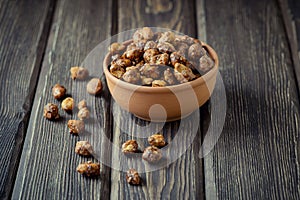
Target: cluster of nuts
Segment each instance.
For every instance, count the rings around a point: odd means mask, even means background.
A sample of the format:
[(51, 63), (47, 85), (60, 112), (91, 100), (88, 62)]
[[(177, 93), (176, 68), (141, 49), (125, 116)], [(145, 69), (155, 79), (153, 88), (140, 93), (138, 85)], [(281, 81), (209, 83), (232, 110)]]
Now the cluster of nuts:
[[(69, 129), (71, 134), (76, 135), (80, 134), (85, 130), (85, 126), (84, 121), (90, 117), (90, 111), (88, 110), (86, 101), (82, 100), (77, 104), (78, 109), (78, 113), (77, 115), (80, 120), (68, 120), (67, 125)], [(52, 93), (54, 98), (58, 100), (62, 100), (61, 104), (61, 108), (68, 113), (72, 113), (75, 104), (74, 99), (70, 97), (66, 97), (66, 93), (67, 91), (65, 87), (59, 84), (57, 84), (52, 87)], [(88, 176), (98, 176), (100, 173), (100, 163), (94, 163), (91, 161), (87, 161), (89, 162), (82, 163), (78, 165), (77, 170), (79, 173)], [(94, 152), (91, 144), (87, 141), (77, 141), (75, 148), (75, 153), (82, 156), (91, 156)], [(44, 118), (51, 120), (55, 120), (59, 118), (58, 106), (53, 103), (48, 103), (44, 108)], [(92, 95), (96, 95), (100, 93), (102, 89), (102, 84), (99, 78), (92, 78), (87, 84), (87, 92)], [(89, 75), (88, 70), (82, 67), (73, 67), (70, 69), (71, 75), (72, 80), (85, 80)]]
[(111, 64), (109, 68), (111, 74), (116, 77), (130, 83), (140, 85), (156, 87), (161, 87), (183, 83), (194, 80), (211, 69), (214, 65), (214, 62), (209, 55), (198, 39), (195, 39), (185, 35), (177, 35), (170, 31), (153, 33), (151, 29), (147, 27), (143, 27), (135, 32), (131, 43), (127, 45), (118, 43), (114, 43), (110, 45), (109, 50), (112, 56), (111, 60)]
[[(164, 139), (163, 135), (159, 134), (155, 134), (148, 137), (148, 142), (151, 146), (146, 147), (142, 155), (142, 159), (152, 164), (158, 162), (162, 157), (162, 153), (160, 149), (166, 145), (165, 139)], [(122, 152), (126, 155), (131, 155), (138, 152), (138, 143), (134, 140), (128, 140), (122, 144)], [(141, 180), (138, 173), (135, 169), (131, 169), (127, 172), (126, 176), (126, 180), (129, 184), (134, 185), (139, 185), (141, 181)]]
[[(149, 147), (145, 148), (145, 150), (143, 152), (142, 158), (150, 163), (154, 163), (157, 162), (162, 158), (162, 154), (160, 148), (164, 147), (166, 144), (164, 137), (160, 134), (155, 134), (148, 137), (148, 142), (150, 145)], [(139, 152), (138, 147), (138, 143), (135, 141), (137, 140), (128, 140), (122, 144), (122, 152), (127, 155), (131, 155), (134, 153), (135, 153)]]

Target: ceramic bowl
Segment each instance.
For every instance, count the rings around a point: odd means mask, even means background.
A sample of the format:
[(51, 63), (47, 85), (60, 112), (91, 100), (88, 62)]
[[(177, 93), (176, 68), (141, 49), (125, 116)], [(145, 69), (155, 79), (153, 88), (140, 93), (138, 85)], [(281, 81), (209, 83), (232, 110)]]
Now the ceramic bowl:
[[(214, 67), (204, 75), (192, 81), (176, 85), (163, 87), (152, 87), (135, 85), (121, 80), (115, 77), (110, 73), (108, 68), (110, 64), (111, 53), (108, 53), (105, 57), (103, 63), (103, 68), (106, 78), (109, 90), (116, 103), (122, 108), (142, 119), (149, 121), (158, 122), (173, 121), (178, 120), (187, 116), (204, 104), (210, 97), (213, 91), (215, 85), (219, 62), (218, 57), (214, 49), (202, 41), (202, 46), (206, 49), (215, 63)], [(132, 41), (127, 41), (122, 44), (127, 44)]]

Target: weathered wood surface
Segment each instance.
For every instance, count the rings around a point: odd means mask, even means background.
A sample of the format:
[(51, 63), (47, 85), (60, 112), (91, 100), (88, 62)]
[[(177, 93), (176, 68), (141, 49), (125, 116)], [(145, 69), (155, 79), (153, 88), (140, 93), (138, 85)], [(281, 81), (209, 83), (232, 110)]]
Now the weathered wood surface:
[(227, 98), (227, 113), (226, 122), (221, 136), (214, 150), (204, 159), (206, 198), (211, 200), (215, 197), (220, 199), (300, 199), (299, 172), (299, 150), (300, 146), (299, 139), (299, 101), (297, 93), (297, 87), (289, 47), (289, 42), (284, 30), (284, 24), (277, 1), (270, 1), (266, 0), (258, 1), (237, 0), (231, 1), (214, 0), (205, 2), (207, 38), (207, 42), (213, 46), (219, 55), (221, 73), (225, 83)]
[[(1, 91), (1, 151), (0, 196), (8, 199), (15, 181), (12, 199), (139, 199), (281, 199), (300, 199), (299, 168), (299, 95), (297, 91), (296, 76), (299, 84), (299, 60), (298, 1), (275, 0), (249, 1), (244, 0), (224, 1), (220, 0), (174, 1), (102, 1), (58, 0), (57, 2), (9, 1), (0, 3), (1, 83), (5, 84)], [(85, 94), (79, 97), (83, 92), (86, 82), (72, 81), (69, 77), (69, 68), (82, 62), (89, 51), (108, 36), (122, 31), (143, 26), (158, 26), (173, 29), (199, 38), (212, 46), (219, 55), (221, 73), (225, 83), (227, 98), (227, 114), (225, 126), (216, 146), (210, 154), (203, 159), (197, 158), (210, 118), (211, 104), (207, 103), (201, 109), (200, 128), (193, 143), (179, 159), (166, 168), (141, 174), (143, 181), (142, 186), (132, 187), (125, 182), (125, 173), (101, 165), (101, 176), (97, 179), (84, 178), (74, 170), (79, 163), (90, 159), (80, 157), (73, 152), (76, 141), (85, 137), (74, 137), (69, 134), (66, 124), (68, 119), (76, 117), (77, 112), (69, 115), (60, 110), (62, 117), (58, 122), (49, 122), (42, 117), (43, 107), (48, 102), (60, 103), (51, 96), (51, 87), (58, 82), (64, 85), (77, 101), (85, 97), (97, 111), (92, 113), (92, 121), (96, 120), (104, 127), (103, 132), (118, 148), (127, 139), (135, 138), (147, 123), (132, 117), (129, 124), (122, 110), (112, 101), (106, 87), (102, 95), (95, 98)], [(183, 133), (188, 135), (193, 122), (187, 121), (166, 123), (161, 130), (169, 143), (173, 140), (180, 125), (184, 125)], [(132, 161), (119, 157), (119, 153), (100, 140), (101, 148), (97, 149), (101, 155), (118, 164), (128, 164)], [(136, 138), (142, 149), (147, 146), (147, 138)], [(179, 143), (173, 142), (181, 151), (182, 144), (188, 145), (188, 138)], [(96, 127), (88, 123), (89, 134), (95, 135)], [(26, 130), (27, 131), (21, 159), (19, 153)], [(14, 176), (18, 162), (20, 163), (16, 180)], [(138, 166), (143, 170), (150, 169), (142, 163)], [(18, 78), (18, 82), (10, 80), (9, 76)], [(153, 128), (160, 129), (161, 124), (155, 124)], [(6, 40), (8, 34), (14, 40)], [(9, 87), (18, 92), (9, 92)], [(28, 129), (27, 127), (30, 111), (31, 113)], [(34, 95), (37, 79), (38, 85)], [(49, 39), (47, 32), (50, 27)], [(93, 72), (92, 76), (100, 75)]]
[[(202, 172), (203, 168), (201, 159), (198, 158), (199, 148), (201, 141), (201, 135), (198, 130), (195, 140), (183, 154), (175, 162), (164, 168), (150, 172), (150, 166), (142, 162), (141, 154), (136, 158), (129, 159), (127, 158), (122, 158), (118, 151), (112, 151), (113, 158), (121, 158), (115, 160), (122, 166), (124, 171), (136, 162), (138, 167), (143, 171), (147, 171), (146, 173), (142, 173), (142, 186), (135, 187), (129, 186), (125, 179), (126, 173), (115, 170), (111, 171), (111, 199), (204, 199), (204, 178)], [(118, 13), (119, 19), (118, 30), (119, 32), (145, 26), (160, 27), (173, 29), (192, 36), (196, 36), (195, 5), (193, 1), (186, 2), (182, 0), (174, 1), (163, 1), (162, 5), (153, 4), (149, 4), (149, 1), (122, 1), (118, 1), (119, 9)], [(137, 140), (141, 150), (148, 146), (147, 138), (140, 138), (145, 135), (151, 136), (150, 130), (148, 133), (143, 132), (144, 128), (149, 124), (132, 116), (126, 117), (127, 116), (115, 103), (112, 109), (115, 109), (113, 132), (113, 141), (116, 146), (121, 147), (122, 143), (129, 139), (133, 139)], [(172, 153), (180, 151), (185, 145), (188, 146), (193, 124), (195, 123), (195, 118), (191, 117), (185, 120), (167, 123), (161, 128), (162, 124), (155, 124), (151, 130), (153, 135), (156, 130), (161, 132), (172, 147), (171, 150), (166, 151), (165, 158)], [(184, 127), (181, 133), (186, 137), (179, 142), (174, 142), (174, 137), (179, 135), (178, 131), (180, 124)], [(129, 6), (131, 9), (121, 9)], [(200, 119), (197, 124), (200, 126)]]
[[(9, 198), (14, 182), (19, 162), (20, 153), (28, 124), (32, 104), (43, 53), (46, 42), (48, 30), (50, 26), (50, 22), (53, 9), (53, 2), (47, 0), (43, 2), (29, 0), (31, 1), (0, 1), (0, 78), (1, 82), (0, 99), (0, 164), (0, 198)], [(28, 12), (33, 9), (35, 12)]]
[(279, 2), (282, 14), (288, 39), (289, 39), (289, 47), (291, 51), (291, 54), (294, 68), (296, 76), (298, 83), (298, 90), (300, 87), (300, 13), (300, 2), (295, 0), (278, 0)]
[[(44, 58), (41, 71), (29, 125), (15, 185), (12, 198), (18, 199), (107, 199), (110, 194), (110, 168), (101, 165), (101, 177), (97, 179), (89, 179), (82, 176), (76, 172), (77, 165), (81, 162), (94, 159), (81, 157), (75, 154), (74, 149), (76, 142), (81, 138), (69, 134), (67, 123), (68, 119), (76, 119), (77, 112), (75, 111), (71, 116), (60, 109), (61, 118), (56, 122), (52, 122), (43, 118), (43, 108), (46, 103), (51, 102), (59, 104), (52, 96), (51, 92), (51, 88), (54, 84), (59, 83), (65, 86), (68, 90), (68, 94), (73, 96), (76, 102), (86, 97), (77, 96), (79, 93), (83, 93), (82, 88), (85, 87), (86, 81), (71, 81), (69, 70), (71, 66), (80, 65), (86, 56), (98, 43), (106, 38), (110, 35), (112, 16), (111, 12), (112, 6), (110, 1), (104, 1), (90, 0), (86, 1), (76, 0), (58, 0)], [(110, 124), (109, 111), (109, 98), (108, 93), (106, 89), (102, 95), (94, 99), (99, 102), (98, 107), (102, 112), (97, 117), (105, 120), (104, 124)], [(104, 144), (102, 149), (107, 151), (98, 150), (104, 154), (109, 154), (109, 151)], [(88, 134), (93, 134), (93, 127)], [(92, 118), (95, 119), (96, 117), (92, 112)]]

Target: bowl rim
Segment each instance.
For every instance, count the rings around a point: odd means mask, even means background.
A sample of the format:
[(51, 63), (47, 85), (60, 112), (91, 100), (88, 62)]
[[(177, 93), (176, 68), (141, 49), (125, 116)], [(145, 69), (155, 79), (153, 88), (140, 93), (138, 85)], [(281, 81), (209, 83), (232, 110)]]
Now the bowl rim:
[[(107, 53), (103, 61), (103, 68), (106, 79), (110, 79), (112, 82), (120, 87), (127, 89), (134, 90), (139, 89), (140, 92), (150, 93), (163, 93), (171, 91), (169, 90), (175, 91), (179, 91), (191, 88), (195, 88), (195, 87), (203, 84), (214, 77), (218, 70), (219, 62), (218, 56), (214, 49), (210, 46), (204, 42), (200, 41), (202, 45), (208, 52), (210, 56), (214, 61), (214, 67), (206, 73), (200, 77), (192, 81), (175, 85), (168, 86), (162, 87), (151, 87), (147, 86), (137, 85), (123, 81), (123, 80), (117, 78), (110, 73), (108, 69), (111, 53)], [(132, 42), (132, 38), (131, 40), (124, 41), (122, 44), (126, 45), (128, 43)]]

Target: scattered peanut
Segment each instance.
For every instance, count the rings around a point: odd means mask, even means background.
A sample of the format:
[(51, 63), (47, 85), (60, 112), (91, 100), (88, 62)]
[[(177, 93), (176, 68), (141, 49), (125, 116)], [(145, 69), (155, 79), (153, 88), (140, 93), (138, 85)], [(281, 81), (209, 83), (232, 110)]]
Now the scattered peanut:
[(81, 120), (69, 120), (68, 122), (68, 126), (71, 134), (78, 135), (78, 134), (83, 132), (85, 130), (85, 126), (83, 121)]
[(87, 107), (85, 107), (79, 110), (77, 115), (80, 120), (84, 120), (89, 118), (90, 116), (90, 112)]
[(62, 101), (61, 105), (62, 109), (66, 111), (67, 112), (71, 112), (73, 110), (74, 106), (74, 102), (73, 98), (69, 97), (68, 97)]
[(126, 178), (127, 183), (128, 183), (132, 185), (140, 185), (141, 181), (140, 177), (138, 173), (135, 169), (130, 169), (127, 171)]
[(89, 161), (78, 165), (77, 169), (77, 173), (78, 172), (81, 174), (85, 175), (89, 177), (94, 176), (99, 176), (100, 174), (100, 164), (98, 163), (94, 163), (91, 161)]
[(81, 67), (75, 66), (77, 67), (73, 67), (70, 69), (71, 75), (71, 77), (74, 81), (75, 79), (80, 80), (85, 80), (89, 75), (89, 74), (88, 70), (82, 67)]
[(44, 117), (47, 119), (52, 120), (57, 119), (59, 118), (58, 107), (57, 105), (52, 103), (49, 103), (45, 105), (44, 110)]
[(97, 78), (94, 78), (90, 80), (87, 85), (87, 91), (89, 94), (96, 95), (100, 93), (102, 89), (102, 84), (101, 80)]
[(122, 144), (122, 152), (126, 154), (127, 153), (136, 153), (138, 150), (138, 145), (136, 141), (134, 140), (130, 140), (126, 141), (126, 142)]
[(86, 100), (81, 100), (78, 104), (77, 106), (79, 110), (83, 108), (87, 107), (87, 105)]
[(148, 141), (151, 146), (155, 146), (161, 148), (159, 147), (163, 147), (167, 144), (166, 143), (164, 139), (163, 135), (159, 134), (154, 134), (155, 135), (151, 135), (149, 138), (148, 136)]
[(55, 84), (52, 89), (52, 93), (55, 99), (60, 99), (64, 97), (66, 93), (66, 88), (63, 86), (59, 84)]
[(93, 149), (91, 145), (88, 141), (78, 141), (76, 144), (75, 149), (75, 153), (83, 156), (89, 156), (93, 153)]
[(161, 150), (154, 146), (150, 146), (145, 149), (143, 154), (142, 157), (144, 160), (149, 162), (150, 163), (154, 163), (159, 161), (162, 157), (162, 155)]

